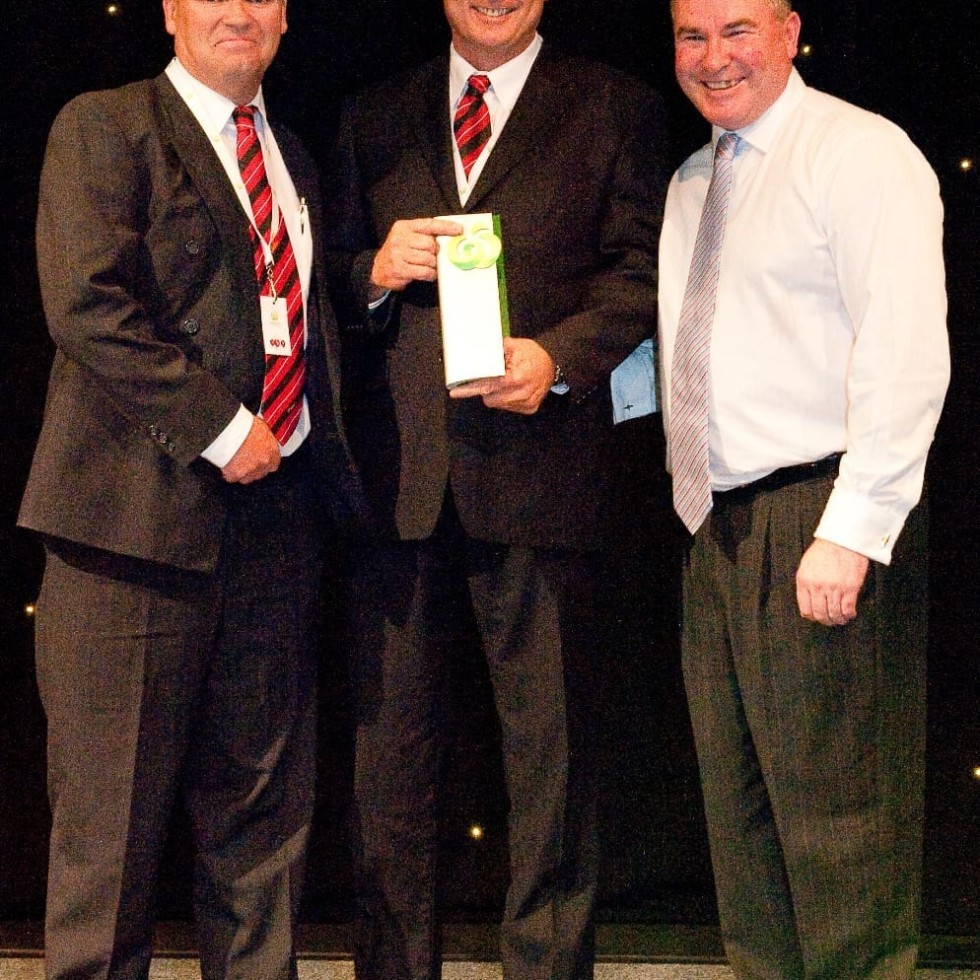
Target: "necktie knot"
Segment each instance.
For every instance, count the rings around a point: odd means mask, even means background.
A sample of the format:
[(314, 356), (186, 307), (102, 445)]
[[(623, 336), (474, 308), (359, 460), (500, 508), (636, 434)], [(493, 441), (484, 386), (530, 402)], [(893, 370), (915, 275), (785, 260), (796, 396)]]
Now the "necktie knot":
[(719, 159), (723, 158), (727, 160), (732, 160), (737, 153), (741, 138), (735, 132), (725, 132), (718, 139), (715, 150), (715, 165), (717, 165)]
[(246, 106), (236, 106), (232, 113), (232, 117), (238, 130), (255, 130), (255, 119), (256, 107), (252, 105)]
[(481, 74), (472, 74), (468, 80), (468, 89), (467, 94), (474, 94), (478, 96), (484, 95), (488, 90), (490, 86), (490, 80), (488, 76)]

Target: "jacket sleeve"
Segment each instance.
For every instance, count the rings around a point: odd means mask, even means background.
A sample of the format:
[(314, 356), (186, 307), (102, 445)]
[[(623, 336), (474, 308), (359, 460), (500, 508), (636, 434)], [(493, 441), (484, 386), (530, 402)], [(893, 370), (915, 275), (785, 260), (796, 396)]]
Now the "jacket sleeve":
[[(576, 309), (539, 334), (536, 338), (562, 367), (575, 400), (607, 382), (610, 373), (639, 343), (655, 333), (657, 293), (657, 246), (663, 215), (664, 196), (670, 175), (669, 151), (664, 107), (656, 94), (642, 85), (611, 84), (595, 113), (618, 146), (602, 161), (603, 171), (592, 178), (601, 181), (603, 198), (591, 267), (586, 273)], [(583, 166), (588, 166), (589, 149), (584, 149)]]
[[(202, 349), (212, 325), (208, 320), (216, 299), (204, 288), (221, 259), (219, 238), (205, 206), (170, 154), (167, 187), (156, 188), (148, 145), (153, 139), (124, 125), (115, 93), (92, 93), (74, 100), (59, 114), (50, 136), (41, 179), (37, 232), (39, 278), (49, 331), (60, 352), (104, 395), (107, 412), (116, 412), (178, 462), (187, 466), (214, 440), (236, 413), (242, 401), (206, 366)], [(167, 155), (157, 150), (156, 166)]]

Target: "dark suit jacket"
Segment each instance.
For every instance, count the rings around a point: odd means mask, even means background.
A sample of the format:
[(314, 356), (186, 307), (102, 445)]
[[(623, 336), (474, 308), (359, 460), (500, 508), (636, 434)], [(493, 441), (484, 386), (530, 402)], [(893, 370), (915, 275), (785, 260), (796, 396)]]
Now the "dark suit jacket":
[[(121, 554), (204, 571), (214, 568), (222, 529), (227, 489), (218, 469), (199, 455), (223, 431), (241, 404), (258, 411), (265, 363), (248, 220), (208, 139), (165, 75), (115, 90), (84, 94), (64, 108), (53, 126), (42, 175), (37, 235), (40, 280), (46, 316), (56, 351), (40, 439), (22, 505), (19, 523), (44, 533)], [(356, 481), (339, 422), (336, 325), (322, 289), (322, 250), (314, 262), (308, 329), (308, 395), (313, 422), (310, 440), (327, 507), (340, 517), (356, 501)], [(299, 194), (309, 202), (315, 242), (322, 226), (315, 167), (296, 139), (277, 126), (275, 135)]]
[(546, 44), (464, 210), (501, 214), (512, 335), (536, 339), (562, 367), (572, 390), (566, 397), (551, 395), (531, 418), (484, 407), (480, 399), (449, 401), (444, 383), (436, 285), (416, 282), (396, 297), (381, 325), (365, 316), (369, 275), (374, 254), (395, 220), (461, 213), (453, 169), (448, 97), (448, 55), (409, 74), (386, 82), (352, 101), (342, 121), (327, 228), (329, 270), (343, 335), (355, 341), (359, 334), (377, 334), (380, 383), (353, 393), (347, 414), (353, 445), (375, 504), (404, 540), (423, 539), (434, 530), (448, 479), (466, 532), (480, 539), (537, 546), (593, 547), (600, 542), (601, 512), (607, 499), (608, 452), (612, 429), (608, 382), (610, 370), (656, 327), (656, 251), (668, 174), (662, 106), (648, 89), (610, 68), (555, 53)]

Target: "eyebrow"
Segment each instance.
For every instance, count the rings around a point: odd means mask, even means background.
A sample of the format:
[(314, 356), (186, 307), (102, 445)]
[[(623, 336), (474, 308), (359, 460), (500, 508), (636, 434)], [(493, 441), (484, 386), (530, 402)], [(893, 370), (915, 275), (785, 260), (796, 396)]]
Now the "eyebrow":
[[(743, 18), (727, 23), (722, 27), (722, 32), (744, 27), (756, 28), (759, 24), (750, 18)], [(675, 38), (685, 34), (701, 34), (705, 33), (702, 29), (692, 26), (680, 25), (675, 30)]]

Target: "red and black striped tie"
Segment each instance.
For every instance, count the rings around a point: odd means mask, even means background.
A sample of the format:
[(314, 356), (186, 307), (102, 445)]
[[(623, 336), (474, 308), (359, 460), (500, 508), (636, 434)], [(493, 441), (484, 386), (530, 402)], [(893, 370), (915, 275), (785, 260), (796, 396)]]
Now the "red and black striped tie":
[(243, 180), (250, 200), (256, 227), (271, 249), (273, 260), (271, 270), (267, 269), (264, 251), (254, 228), (250, 229), (255, 249), (255, 267), (261, 295), (275, 295), (286, 304), (291, 350), (288, 355), (266, 354), (263, 390), (260, 412), (281, 445), (286, 443), (294, 432), (302, 412), (305, 376), (304, 341), (304, 316), (301, 284), (296, 261), (285, 224), (282, 219), (272, 239), (272, 191), (268, 181), (261, 147), (255, 127), (255, 106), (238, 106), (233, 113), (237, 136), (237, 157)]
[(490, 114), (484, 99), (484, 94), (490, 86), (490, 78), (485, 75), (475, 74), (470, 76), (466, 89), (459, 103), (454, 117), (453, 128), (464, 171), (468, 178), (473, 165), (491, 136)]

